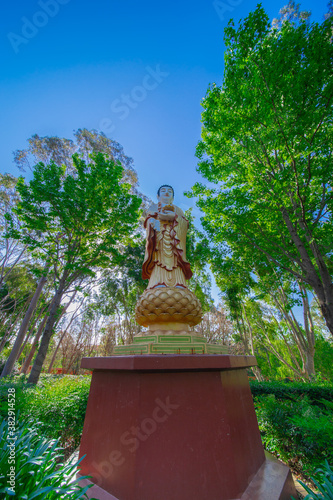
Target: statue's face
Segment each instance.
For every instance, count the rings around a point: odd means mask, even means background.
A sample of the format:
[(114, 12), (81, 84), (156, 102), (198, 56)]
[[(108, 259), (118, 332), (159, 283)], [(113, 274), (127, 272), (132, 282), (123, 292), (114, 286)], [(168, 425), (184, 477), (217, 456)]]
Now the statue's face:
[(173, 192), (172, 188), (165, 186), (163, 186), (160, 190), (160, 194), (158, 197), (158, 201), (159, 201), (164, 204), (172, 204), (173, 202)]

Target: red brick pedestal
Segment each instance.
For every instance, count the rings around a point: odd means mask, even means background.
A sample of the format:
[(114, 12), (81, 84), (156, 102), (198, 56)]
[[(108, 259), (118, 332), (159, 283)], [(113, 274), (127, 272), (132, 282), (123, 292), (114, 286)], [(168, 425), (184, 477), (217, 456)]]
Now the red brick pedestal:
[(262, 445), (247, 376), (246, 368), (257, 364), (254, 357), (219, 355), (141, 355), (105, 358), (84, 358), (81, 367), (93, 370), (93, 374), (79, 456), (87, 455), (81, 463), (81, 475), (90, 475), (97, 486), (89, 489), (89, 495), (104, 500), (288, 500), (292, 497), (298, 498), (288, 468), (278, 462), (266, 460)]

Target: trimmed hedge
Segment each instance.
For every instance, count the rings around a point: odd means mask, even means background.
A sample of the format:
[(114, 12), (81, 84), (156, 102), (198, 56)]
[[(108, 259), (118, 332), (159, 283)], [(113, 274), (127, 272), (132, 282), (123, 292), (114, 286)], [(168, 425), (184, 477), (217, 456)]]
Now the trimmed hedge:
[(273, 394), (278, 399), (292, 399), (295, 397), (301, 397), (306, 396), (313, 403), (322, 406), (321, 401), (324, 399), (329, 401), (333, 401), (333, 383), (325, 383), (327, 382), (320, 383), (282, 382), (272, 381), (266, 382), (250, 381), (250, 386), (253, 397), (258, 397)]

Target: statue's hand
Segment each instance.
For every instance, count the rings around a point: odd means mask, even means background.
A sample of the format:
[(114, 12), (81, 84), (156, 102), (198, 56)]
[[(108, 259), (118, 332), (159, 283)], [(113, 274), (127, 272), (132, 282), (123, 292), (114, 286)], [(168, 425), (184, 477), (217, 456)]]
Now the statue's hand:
[(150, 218), (149, 221), (150, 226), (154, 229), (158, 231), (160, 230), (160, 221), (154, 218)]
[(176, 215), (174, 211), (166, 211), (164, 212), (160, 212), (158, 215), (159, 219), (163, 221), (163, 220), (168, 221), (172, 221), (174, 220)]

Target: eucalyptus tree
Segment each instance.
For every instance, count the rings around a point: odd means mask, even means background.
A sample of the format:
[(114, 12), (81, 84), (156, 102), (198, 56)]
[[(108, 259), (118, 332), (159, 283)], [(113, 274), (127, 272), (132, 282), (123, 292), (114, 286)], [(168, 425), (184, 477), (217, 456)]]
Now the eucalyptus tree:
[(304, 22), (309, 22), (311, 15), (311, 11), (300, 10), (302, 4), (298, 3), (296, 4), (294, 0), (289, 0), (288, 4), (281, 8), (279, 12), (279, 17), (273, 19), (272, 24), (273, 28), (281, 28), (284, 23), (287, 22), (299, 23)]
[[(13, 209), (16, 205), (18, 200), (18, 195), (16, 189), (17, 178), (7, 173), (3, 174), (0, 174), (0, 287), (16, 265), (26, 258), (25, 247), (18, 241), (10, 238), (6, 238), (7, 226), (8, 228), (7, 214), (13, 214)], [(13, 224), (19, 226), (19, 221), (13, 217)]]
[(72, 159), (75, 152), (87, 163), (89, 163), (89, 155), (93, 153), (101, 153), (107, 156), (111, 161), (120, 162), (123, 168), (122, 179), (123, 182), (128, 182), (131, 186), (132, 193), (138, 195), (143, 201), (144, 206), (149, 205), (150, 201), (145, 195), (139, 192), (137, 173), (133, 165), (133, 159), (125, 154), (123, 147), (116, 141), (108, 137), (104, 133), (94, 130), (90, 130), (84, 128), (73, 131), (74, 139), (62, 138), (55, 136), (46, 136), (42, 137), (37, 134), (35, 134), (28, 139), (28, 148), (19, 149), (14, 152), (14, 161), (18, 168), (25, 172), (28, 169), (32, 170), (32, 166), (39, 162), (46, 164), (53, 162), (59, 167), (66, 164), (67, 172), (71, 173), (75, 173), (75, 166)]

